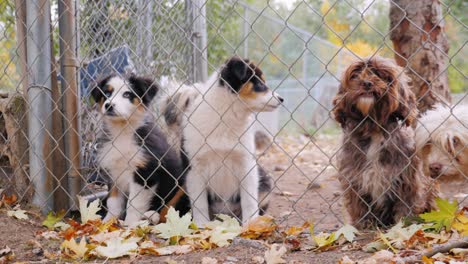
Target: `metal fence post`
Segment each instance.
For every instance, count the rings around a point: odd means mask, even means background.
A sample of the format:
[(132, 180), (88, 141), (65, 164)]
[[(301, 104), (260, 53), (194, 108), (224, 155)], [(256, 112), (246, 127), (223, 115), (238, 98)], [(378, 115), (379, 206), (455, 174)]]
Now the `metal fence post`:
[(138, 0), (137, 5), (138, 14), (140, 14), (137, 18), (138, 24), (141, 25), (137, 27), (137, 38), (138, 42), (136, 46), (138, 56), (142, 59), (141, 63), (137, 64), (138, 72), (142, 72), (146, 74), (149, 72), (144, 72), (149, 70), (147, 67), (141, 67), (141, 65), (151, 65), (152, 59), (152, 35), (153, 5), (153, 1), (147, 0)]
[(248, 14), (248, 10), (244, 5), (243, 10), (244, 8), (244, 12), (243, 31), (243, 54), (244, 58), (248, 58), (248, 41), (249, 29)]
[(186, 0), (186, 10), (189, 26), (190, 39), (193, 46), (192, 51), (192, 69), (190, 78), (195, 82), (202, 82), (206, 80), (208, 76), (207, 46), (207, 39), (206, 16), (205, 0)]
[(75, 209), (77, 205), (77, 196), (81, 190), (82, 186), (82, 180), (80, 172), (81, 157), (79, 127), (80, 113), (79, 109), (80, 91), (77, 84), (77, 71), (78, 63), (76, 55), (77, 33), (75, 23), (75, 0), (59, 0), (59, 25), (60, 35), (61, 71), (63, 78), (61, 83), (65, 101), (65, 130), (64, 128), (66, 143), (65, 152), (69, 161), (68, 180), (68, 190), (71, 196), (70, 207)]
[(50, 2), (47, 0), (32, 0), (26, 2), (26, 6), (27, 14), (26, 18), (27, 26), (27, 43), (28, 87), (27, 91), (28, 97), (28, 102), (30, 107), (28, 118), (28, 135), (30, 143), (30, 177), (35, 189), (33, 200), (33, 204), (40, 207), (44, 213), (53, 209), (54, 202), (52, 194), (54, 182), (51, 174), (47, 173), (46, 160), (50, 154), (49, 143), (52, 120), (51, 71), (50, 14)]

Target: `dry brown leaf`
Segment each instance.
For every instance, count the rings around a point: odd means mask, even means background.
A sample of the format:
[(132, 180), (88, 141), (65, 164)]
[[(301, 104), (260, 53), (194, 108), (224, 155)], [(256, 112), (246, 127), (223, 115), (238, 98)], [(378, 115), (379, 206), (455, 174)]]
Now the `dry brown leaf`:
[(241, 237), (247, 238), (254, 239), (262, 238), (270, 236), (273, 231), (277, 229), (278, 226), (276, 224), (273, 217), (264, 215), (265, 216), (260, 216), (253, 219), (246, 224), (243, 229), (241, 235)]
[(289, 236), (297, 236), (301, 234), (302, 232), (310, 227), (310, 223), (309, 222), (305, 222), (302, 226), (298, 227), (299, 226), (293, 226), (289, 228), (285, 231), (285, 234)]
[(6, 194), (2, 194), (2, 198), (0, 200), (0, 207), (2, 207), (2, 205), (6, 205), (10, 207), (12, 207), (17, 201), (17, 196), (14, 194), (7, 196)]

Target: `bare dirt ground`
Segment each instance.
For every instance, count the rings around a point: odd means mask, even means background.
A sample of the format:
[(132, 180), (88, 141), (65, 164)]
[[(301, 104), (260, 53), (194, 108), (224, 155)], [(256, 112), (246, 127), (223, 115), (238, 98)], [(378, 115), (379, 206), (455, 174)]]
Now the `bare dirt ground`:
[[(336, 170), (333, 164), (336, 151), (339, 145), (339, 137), (335, 135), (321, 135), (314, 139), (305, 136), (293, 137), (279, 137), (275, 139), (276, 145), (259, 158), (259, 163), (274, 177), (275, 185), (271, 198), (268, 214), (274, 216), (280, 226), (302, 225), (306, 221), (313, 221), (316, 231), (329, 231), (337, 229), (347, 222), (347, 213), (342, 204), (340, 187), (336, 176)], [(29, 210), (31, 221), (20, 221), (7, 216), (4, 210), (0, 212), (0, 249), (6, 246), (10, 247), (16, 256), (14, 261), (24, 261), (30, 263), (52, 263), (45, 257), (50, 253), (59, 252), (60, 241), (46, 240), (37, 236), (38, 231), (45, 230), (41, 225), (42, 218), (33, 210)], [(164, 257), (142, 256), (111, 261), (115, 263), (200, 263), (204, 256), (214, 258), (220, 263), (254, 263), (252, 258), (256, 256), (263, 256), (267, 247), (261, 244), (235, 243), (228, 247), (190, 253), (185, 255)], [(370, 255), (359, 250), (351, 251), (342, 251), (339, 247), (332, 251), (324, 252), (302, 251), (288, 252), (285, 258), (288, 263), (337, 263), (342, 256), (347, 255), (353, 259), (358, 260)], [(465, 195), (468, 191), (468, 182), (442, 185), (443, 197), (456, 197), (463, 206), (468, 206), (468, 199)], [(363, 245), (369, 242), (373, 235), (368, 233), (360, 236), (357, 243)], [(105, 260), (95, 260), (99, 263)]]
[[(341, 199), (342, 193), (337, 177), (337, 172), (335, 162), (335, 156), (340, 144), (340, 137), (336, 135), (318, 135), (316, 139), (304, 136), (294, 137), (283, 137), (275, 139), (276, 144), (259, 159), (259, 163), (273, 176), (276, 185), (271, 198), (272, 202), (268, 214), (278, 218), (281, 224), (290, 225), (298, 225), (306, 221), (312, 221), (315, 225), (317, 230), (334, 230), (348, 222), (348, 216)], [(442, 198), (457, 199), (461, 206), (468, 206), (468, 179), (462, 182), (440, 184)]]

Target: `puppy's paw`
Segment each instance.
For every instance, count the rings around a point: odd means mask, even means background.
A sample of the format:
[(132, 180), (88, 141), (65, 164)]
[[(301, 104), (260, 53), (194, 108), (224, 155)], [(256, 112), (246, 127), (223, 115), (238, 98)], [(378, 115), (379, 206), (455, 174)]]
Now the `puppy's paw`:
[(115, 219), (117, 219), (117, 217), (109, 213), (108, 212), (104, 218), (103, 218), (102, 222), (103, 222), (105, 223)]
[(152, 210), (145, 212), (143, 215), (143, 219), (147, 220), (151, 223), (155, 225), (159, 223), (160, 219), (160, 217), (159, 213), (153, 210)]
[(135, 214), (127, 214), (127, 215), (124, 221), (124, 225), (129, 228), (133, 228), (137, 226), (140, 220), (140, 216)]

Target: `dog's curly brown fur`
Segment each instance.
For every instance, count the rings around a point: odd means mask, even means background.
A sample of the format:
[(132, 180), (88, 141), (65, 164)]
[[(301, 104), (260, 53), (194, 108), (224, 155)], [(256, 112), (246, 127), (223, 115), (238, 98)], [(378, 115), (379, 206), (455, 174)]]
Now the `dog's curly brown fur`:
[(402, 217), (412, 214), (417, 214), (432, 208), (437, 190), (437, 186), (433, 185), (429, 177), (423, 175), (420, 161), (415, 154), (414, 132), (413, 128), (418, 114), (415, 97), (409, 88), (407, 78), (402, 69), (391, 61), (380, 57), (374, 57), (351, 64), (344, 74), (338, 93), (333, 101), (334, 107), (333, 113), (336, 120), (342, 127), (344, 136), (343, 145), (339, 152), (337, 157), (340, 181), (343, 189), (346, 206), (352, 219), (353, 224), (361, 228), (373, 226), (386, 226), (394, 224)]

